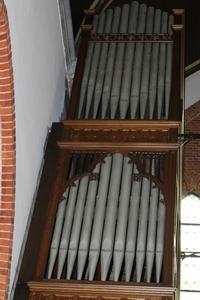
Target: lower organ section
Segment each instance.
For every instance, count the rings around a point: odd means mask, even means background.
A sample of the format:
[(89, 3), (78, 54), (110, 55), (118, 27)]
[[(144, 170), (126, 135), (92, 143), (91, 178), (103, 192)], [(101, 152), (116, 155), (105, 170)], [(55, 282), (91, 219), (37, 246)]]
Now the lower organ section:
[[(162, 182), (163, 158), (151, 157), (143, 160), (143, 165), (132, 156), (124, 156), (119, 153), (107, 156), (96, 165), (92, 172), (75, 180), (67, 187), (59, 204), (50, 248), (46, 274), (47, 278), (61, 279), (115, 281), (158, 283), (162, 282), (162, 270), (165, 232), (165, 220), (166, 210), (164, 197), (160, 187)], [(70, 173), (75, 174), (78, 159), (76, 157), (76, 164), (72, 163)]]

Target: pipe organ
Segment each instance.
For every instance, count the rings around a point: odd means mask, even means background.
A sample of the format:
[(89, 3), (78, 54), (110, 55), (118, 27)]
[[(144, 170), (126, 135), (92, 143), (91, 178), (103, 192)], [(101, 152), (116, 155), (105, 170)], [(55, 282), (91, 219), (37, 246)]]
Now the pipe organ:
[(182, 88), (184, 25), (183, 10), (160, 6), (154, 1), (113, 1), (100, 5), (97, 10), (87, 10), (85, 22), (82, 27), (82, 37), (79, 49), (77, 66), (71, 96), (69, 103), (67, 120), (53, 125), (46, 150), (44, 167), (20, 272), (14, 299), (44, 300), (89, 299), (172, 300), (178, 299), (179, 263), (179, 239), (178, 235), (179, 217), (178, 199), (179, 195), (179, 170), (178, 166), (179, 148), (177, 138), (182, 126)]

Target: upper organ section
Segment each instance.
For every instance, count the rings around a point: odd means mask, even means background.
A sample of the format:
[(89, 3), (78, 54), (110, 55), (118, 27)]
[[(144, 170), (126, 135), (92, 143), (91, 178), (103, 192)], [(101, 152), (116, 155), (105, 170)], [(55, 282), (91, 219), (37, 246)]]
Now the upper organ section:
[(172, 32), (172, 25), (174, 22), (174, 16), (165, 11), (134, 1), (129, 4), (108, 8), (99, 14), (93, 16), (93, 26), (90, 34), (84, 66), (80, 83), (80, 91), (76, 107), (75, 119), (127, 119), (168, 120), (170, 109), (172, 73), (173, 43)]

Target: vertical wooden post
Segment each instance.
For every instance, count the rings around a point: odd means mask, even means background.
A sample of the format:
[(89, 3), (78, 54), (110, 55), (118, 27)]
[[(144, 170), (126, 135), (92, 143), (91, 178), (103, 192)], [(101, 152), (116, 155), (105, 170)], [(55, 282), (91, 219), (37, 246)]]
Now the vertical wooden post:
[(87, 24), (82, 25), (81, 41), (79, 46), (78, 57), (75, 74), (72, 87), (71, 95), (67, 111), (67, 119), (75, 119), (76, 117), (76, 111), (79, 103), (79, 99), (82, 80), (85, 64), (86, 54), (87, 56), (88, 42), (90, 37), (90, 33), (93, 27), (92, 23), (91, 25), (93, 15), (94, 15), (95, 11), (93, 10), (87, 10), (85, 11), (86, 17), (86, 21), (91, 22)]
[(174, 245), (175, 217), (176, 195), (176, 185), (177, 163), (177, 153), (174, 151), (170, 151), (167, 156), (165, 160), (164, 176), (165, 188), (164, 195), (166, 206), (165, 232), (164, 254), (163, 263), (162, 283), (172, 286), (174, 285), (174, 281), (173, 274), (174, 269), (173, 265), (174, 259)]
[(171, 98), (169, 112), (169, 119), (172, 120), (177, 120), (181, 121), (182, 120), (183, 108), (183, 86), (181, 82), (182, 82), (184, 74), (183, 65), (182, 61), (183, 59), (184, 52), (182, 40), (183, 40), (183, 34), (182, 34), (184, 26), (183, 21), (184, 10), (182, 9), (174, 9), (173, 11), (175, 19), (175, 22), (173, 26), (172, 24), (173, 36), (174, 43), (173, 48), (173, 58), (172, 75)]

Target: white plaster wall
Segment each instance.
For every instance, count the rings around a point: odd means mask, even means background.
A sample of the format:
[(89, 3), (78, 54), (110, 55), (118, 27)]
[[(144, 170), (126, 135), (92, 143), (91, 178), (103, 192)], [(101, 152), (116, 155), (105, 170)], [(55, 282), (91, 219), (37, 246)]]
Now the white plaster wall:
[(12, 286), (15, 275), (21, 247), (25, 232), (27, 221), (37, 184), (38, 176), (43, 156), (44, 145), (48, 130), (53, 121), (58, 121), (63, 107), (65, 90), (64, 85), (65, 78), (64, 69), (64, 59), (58, 9), (58, 5), (56, 0), (5, 0), (8, 13), (12, 47), (14, 74), (15, 92), (16, 122), (16, 156), (17, 160), (16, 165), (16, 210), (14, 228), (14, 236), (10, 286)]
[(197, 73), (192, 74), (186, 78), (185, 83), (185, 107), (186, 109), (190, 106), (192, 105), (199, 100), (200, 100), (200, 71), (196, 72)]

